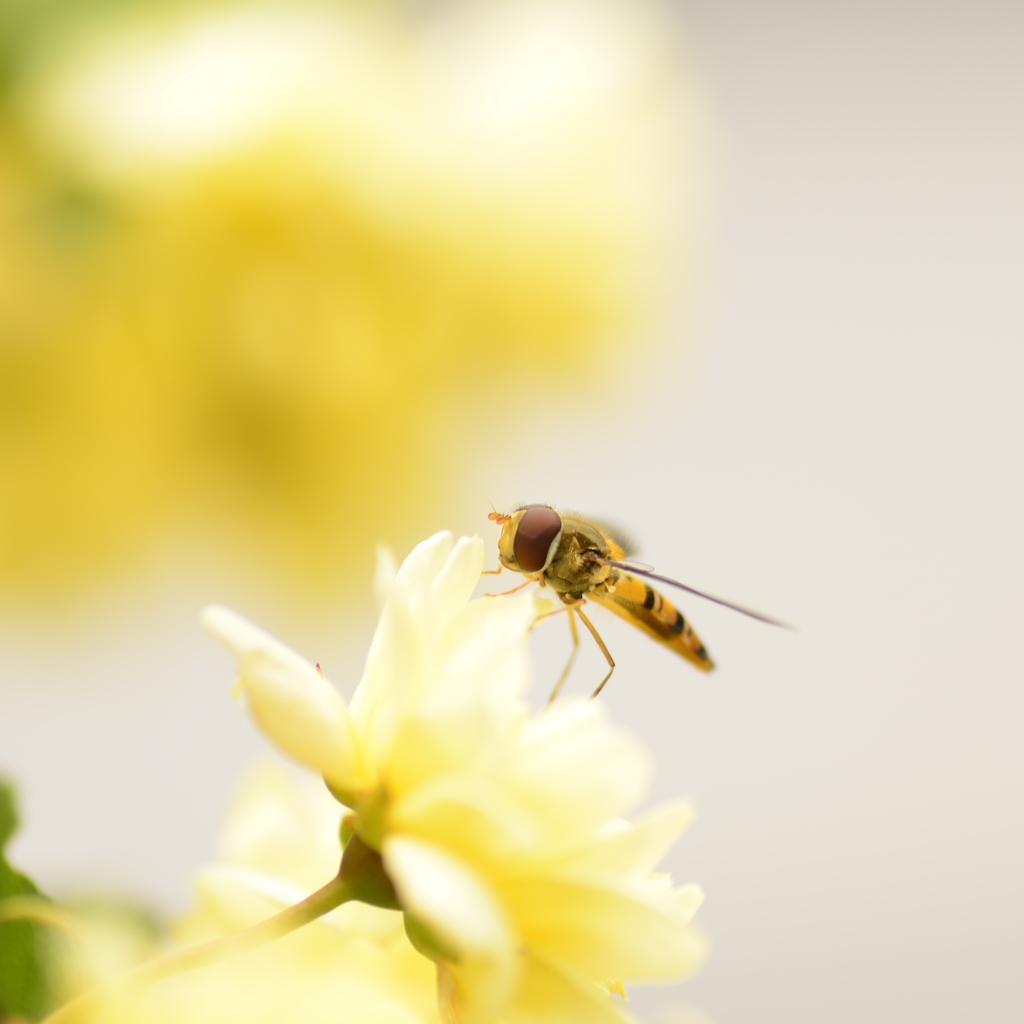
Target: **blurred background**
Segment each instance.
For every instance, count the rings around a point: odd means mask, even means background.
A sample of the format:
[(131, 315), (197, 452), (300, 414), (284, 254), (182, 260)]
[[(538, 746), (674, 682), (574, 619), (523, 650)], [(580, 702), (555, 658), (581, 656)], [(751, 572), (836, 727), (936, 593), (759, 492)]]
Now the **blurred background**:
[[(715, 944), (708, 966), (686, 987), (633, 991), (633, 1008), (653, 1023), (1021, 1020), (1024, 942), (1022, 677), (1017, 636), (1023, 566), (1024, 146), (1020, 129), (1024, 12), (1006, 0), (967, 3), (539, 2), (192, 3), (115, 0), (0, 1), (0, 771), (18, 783), (24, 826), (10, 857), (52, 893), (113, 890), (176, 912), (187, 903), (189, 873), (215, 856), (218, 824), (244, 770), (265, 748), (227, 694), (232, 664), (197, 627), (198, 608), (214, 599), (233, 605), (321, 664), (348, 694), (356, 684), (373, 625), (373, 548), (383, 541), (400, 554), (440, 527), (497, 540), (489, 510), (544, 500), (622, 523), (661, 572), (798, 623), (793, 636), (686, 597), (678, 600), (720, 665), (707, 679), (607, 614), (595, 616), (619, 667), (603, 698), (614, 718), (648, 738), (657, 762), (656, 800), (688, 793), (700, 815), (666, 867), (709, 893), (701, 917)], [(568, 631), (556, 620), (535, 636), (536, 700), (543, 701), (569, 650)], [(602, 675), (602, 657), (585, 642), (569, 687), (586, 693)]]

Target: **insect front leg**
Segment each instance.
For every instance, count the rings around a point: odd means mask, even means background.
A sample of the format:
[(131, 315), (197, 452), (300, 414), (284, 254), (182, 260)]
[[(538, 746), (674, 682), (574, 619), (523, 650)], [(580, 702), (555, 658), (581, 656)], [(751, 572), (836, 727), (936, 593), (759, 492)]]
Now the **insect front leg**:
[(609, 665), (609, 671), (589, 699), (594, 699), (601, 691), (609, 680), (615, 669), (615, 663), (609, 651), (596, 629), (584, 613), (578, 606), (575, 610), (595, 640), (606, 659)]
[[(538, 582), (542, 588), (545, 584), (542, 576), (540, 579), (528, 578), (522, 583), (506, 591), (493, 594), (486, 594), (482, 596), (491, 598), (501, 596), (506, 596), (517, 592), (523, 589), (530, 584), (534, 582)], [(501, 570), (490, 572), (484, 571), (480, 575), (496, 575)]]

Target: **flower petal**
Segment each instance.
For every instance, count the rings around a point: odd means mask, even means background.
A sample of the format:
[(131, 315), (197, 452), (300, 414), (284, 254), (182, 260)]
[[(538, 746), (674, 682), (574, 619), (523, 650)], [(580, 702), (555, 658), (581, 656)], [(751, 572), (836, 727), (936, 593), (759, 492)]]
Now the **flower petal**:
[(446, 619), (466, 605), (479, 581), (485, 562), (484, 543), (479, 536), (459, 538), (444, 564), (430, 585), (427, 596), (433, 608)]
[(440, 997), (447, 1018), (463, 1024), (492, 1024), (515, 990), (519, 970), (516, 941), (505, 916), (487, 884), (466, 865), (434, 846), (401, 836), (393, 836), (384, 840), (382, 851), (386, 868), (406, 912), (424, 924), (457, 954), (457, 962), (439, 964)]
[(535, 852), (544, 839), (537, 817), (526, 807), (512, 799), (512, 795), (496, 780), (480, 772), (464, 772), (440, 775), (427, 781), (393, 803), (389, 813), (389, 827), (399, 833), (416, 836), (419, 840), (441, 846), (454, 855), (477, 866), (486, 865), (500, 869), (510, 860)]
[(641, 980), (675, 980), (692, 970), (692, 947), (685, 924), (702, 900), (697, 887), (665, 891), (656, 902), (652, 891), (644, 898), (615, 888), (585, 884), (576, 880), (536, 877), (502, 885), (503, 902), (515, 908), (515, 919), (522, 941), (542, 955), (570, 964), (590, 977)]
[(422, 630), (416, 614), (405, 594), (396, 586), (384, 607), (368, 653), (363, 676), (351, 700), (350, 713), (367, 751), (374, 764), (379, 764), (386, 760), (396, 723), (404, 712), (407, 691), (417, 687), (422, 671)]
[(529, 662), (526, 647), (528, 626), (533, 619), (531, 600), (508, 602), (474, 601), (453, 617), (422, 666), (417, 691), (408, 693), (402, 713), (394, 724), (386, 752), (375, 723), (373, 747), (380, 760), (386, 760), (389, 791), (395, 798), (437, 775), (450, 772), (493, 772), (496, 759), (527, 719), (527, 707), (521, 696), (529, 683)]
[(293, 769), (278, 759), (268, 760), (248, 772), (242, 787), (233, 800), (221, 832), (219, 854), (225, 862), (261, 871), (274, 872), (290, 877), (311, 892), (338, 871), (340, 857), (338, 828), (342, 810), (319, 778)]
[(603, 836), (571, 857), (571, 870), (582, 876), (611, 876), (620, 878), (646, 875), (655, 869), (667, 851), (693, 819), (694, 811), (690, 801), (680, 800), (660, 806), (632, 824), (620, 820), (603, 830)]
[[(351, 713), (374, 765), (386, 765), (389, 789), (393, 795), (450, 766), (473, 764), (480, 749), (493, 752), (495, 737), (527, 716), (521, 697), (529, 682), (529, 663), (526, 648), (528, 630), (535, 617), (533, 601), (528, 597), (497, 601), (484, 599), (446, 608), (444, 615), (429, 613), (416, 595), (397, 585), (383, 612), (368, 655), (364, 676), (352, 699)], [(438, 583), (464, 601), (478, 576), (482, 553), (477, 544), (459, 542), (444, 567)]]
[(297, 761), (322, 773), (328, 781), (343, 791), (359, 791), (367, 782), (359, 753), (357, 736), (343, 699), (308, 661), (237, 613), (222, 606), (210, 606), (202, 612), (202, 625), (238, 656), (240, 664), (240, 681), (249, 712), (267, 737), (281, 750)]
[(442, 531), (421, 542), (413, 549), (403, 562), (396, 575), (396, 584), (406, 590), (414, 592), (422, 596), (426, 594), (441, 572), (452, 552), (454, 544), (453, 535), (448, 531)]
[(651, 772), (650, 756), (638, 739), (608, 724), (604, 709), (591, 701), (566, 702), (561, 706), (557, 703), (526, 725), (519, 748), (503, 772), (504, 782), (531, 801), (537, 813), (545, 815), (551, 838), (564, 843), (563, 837), (586, 837), (634, 804), (646, 790)]
[(443, 939), (461, 953), (492, 951), (496, 953), (513, 950), (514, 941), (503, 912), (486, 884), (464, 863), (449, 855), (439, 847), (404, 836), (393, 836), (385, 839), (382, 850), (386, 870), (398, 893), (403, 907), (425, 923)]
[(394, 588), (398, 567), (394, 554), (388, 547), (379, 544), (376, 550), (376, 561), (373, 582), (373, 589), (379, 611), (383, 609)]
[(438, 639), (436, 682), (430, 693), (443, 693), (449, 701), (454, 693), (460, 701), (471, 699), (494, 706), (504, 706), (524, 693), (530, 678), (527, 642), (529, 631), (538, 613), (533, 595), (526, 594), (516, 597), (495, 599), (483, 598), (468, 603), (447, 622)]
[(526, 964), (514, 1002), (502, 1015), (503, 1024), (564, 1024), (568, 1022), (584, 1021), (588, 1024), (626, 1024), (631, 1018), (626, 1015), (621, 1003), (610, 998), (606, 990), (557, 967), (536, 956), (527, 956)]

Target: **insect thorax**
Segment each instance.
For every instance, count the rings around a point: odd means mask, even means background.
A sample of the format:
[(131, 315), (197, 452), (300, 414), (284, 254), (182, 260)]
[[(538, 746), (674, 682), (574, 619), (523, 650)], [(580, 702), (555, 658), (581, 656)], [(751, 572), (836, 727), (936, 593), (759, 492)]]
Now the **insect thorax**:
[(584, 552), (593, 551), (606, 554), (598, 538), (592, 538), (586, 533), (575, 531), (565, 533), (553, 559), (545, 573), (546, 580), (555, 592), (562, 596), (576, 599), (584, 597), (607, 579), (611, 570), (608, 566), (599, 565), (584, 557)]

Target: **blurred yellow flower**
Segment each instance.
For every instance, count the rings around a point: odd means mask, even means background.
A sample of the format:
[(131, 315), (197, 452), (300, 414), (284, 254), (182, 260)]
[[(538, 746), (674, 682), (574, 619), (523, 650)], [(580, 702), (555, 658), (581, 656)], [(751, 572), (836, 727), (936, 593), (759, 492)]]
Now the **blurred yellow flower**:
[(664, 253), (681, 181), (681, 90), (667, 31), (648, 4), (566, 0), (440, 4), (429, 17), (411, 17), (400, 3), (185, 4), (176, 14), (111, 15), (18, 63), (20, 77), (0, 111), (0, 587), (50, 589), (153, 548), (157, 538), (243, 564), (253, 545), (288, 573), (329, 586), (362, 568), (367, 535), (411, 542), (409, 509), (434, 518), (453, 500), (445, 445), (466, 445), (505, 403), (543, 402), (572, 378), (599, 374), (608, 345), (628, 334), (632, 342), (657, 309)]
[[(359, 903), (348, 903), (296, 932), (267, 946), (198, 971), (162, 980), (140, 1004), (143, 1024), (244, 1021), (256, 1024), (295, 1020), (308, 1024), (346, 1020), (384, 1024), (439, 1024), (433, 969), (411, 946), (397, 914)], [(190, 945), (244, 930), (300, 900), (337, 873), (339, 858), (338, 830), (339, 808), (320, 785), (284, 773), (279, 767), (263, 766), (248, 779), (245, 789), (227, 817), (221, 839), (222, 860), (196, 875), (197, 905), (175, 926), (174, 937), (181, 945)]]
[[(407, 940), (400, 916), (364, 904), (349, 903), (270, 945), (185, 973), (164, 978), (142, 993), (117, 982), (118, 975), (140, 962), (142, 950), (130, 919), (116, 920), (95, 911), (76, 918), (75, 941), (60, 964), (71, 992), (99, 984), (87, 1003), (61, 1011), (69, 1021), (101, 1019), (112, 1024), (233, 1024), (276, 1024), (285, 1019), (311, 1024), (335, 1022), (342, 1007), (346, 1019), (374, 1024), (439, 1024), (434, 970)], [(244, 790), (224, 822), (220, 861), (197, 873), (195, 906), (172, 928), (178, 950), (240, 932), (297, 903), (338, 872), (338, 822), (341, 810), (319, 783), (285, 773), (280, 767), (263, 766), (249, 777)]]
[(704, 944), (689, 922), (702, 897), (696, 886), (677, 888), (651, 871), (690, 819), (686, 804), (670, 804), (629, 827), (618, 817), (640, 798), (649, 778), (649, 763), (641, 744), (610, 726), (597, 703), (565, 703), (535, 717), (522, 698), (528, 679), (524, 640), (538, 611), (536, 597), (469, 600), (484, 563), (483, 541), (440, 534), (419, 545), (393, 575), (384, 563), (377, 580), (385, 602), (364, 675), (349, 706), (310, 663), (235, 613), (218, 606), (205, 611), (203, 623), (235, 652), (241, 662), (239, 686), (254, 720), (279, 749), (322, 774), (333, 794), (353, 810), (349, 825), (366, 845), (378, 851), (398, 895), (412, 943), (437, 963), (439, 1002), (445, 1020), (461, 1022), (624, 1021), (624, 1012), (610, 993), (622, 991), (623, 981), (676, 979), (694, 970)]

